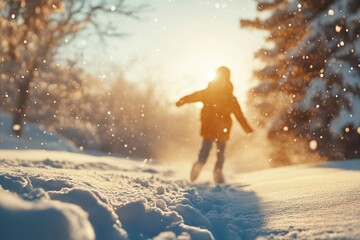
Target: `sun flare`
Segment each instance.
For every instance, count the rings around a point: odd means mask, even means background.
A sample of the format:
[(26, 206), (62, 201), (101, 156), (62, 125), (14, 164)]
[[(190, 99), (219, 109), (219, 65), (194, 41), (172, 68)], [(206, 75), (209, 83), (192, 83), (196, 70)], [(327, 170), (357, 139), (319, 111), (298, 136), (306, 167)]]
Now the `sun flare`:
[(197, 102), (196, 101), (195, 106), (197, 109), (202, 109), (203, 107), (203, 103), (201, 102)]
[(213, 70), (209, 72), (207, 76), (207, 78), (210, 82), (211, 81), (216, 77), (216, 72), (217, 71)]

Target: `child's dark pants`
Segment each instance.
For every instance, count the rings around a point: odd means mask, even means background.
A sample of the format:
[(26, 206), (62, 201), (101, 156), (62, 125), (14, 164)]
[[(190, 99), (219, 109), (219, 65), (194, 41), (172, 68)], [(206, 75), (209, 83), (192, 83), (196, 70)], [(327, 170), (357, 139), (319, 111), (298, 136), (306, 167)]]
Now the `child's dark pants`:
[[(204, 137), (203, 142), (199, 153), (199, 157), (198, 161), (204, 164), (205, 164), (207, 160), (214, 141), (209, 139), (205, 139)], [(217, 146), (217, 161), (215, 167), (216, 170), (222, 170), (224, 162), (224, 158), (225, 158), (224, 154), (226, 143), (226, 142), (219, 141), (215, 141)]]

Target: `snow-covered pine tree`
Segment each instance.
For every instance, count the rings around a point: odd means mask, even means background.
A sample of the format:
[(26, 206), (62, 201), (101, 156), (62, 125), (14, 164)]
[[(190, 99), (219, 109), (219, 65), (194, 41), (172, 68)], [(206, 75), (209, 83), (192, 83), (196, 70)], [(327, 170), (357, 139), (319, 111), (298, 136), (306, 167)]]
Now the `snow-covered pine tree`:
[(267, 11), (267, 15), (264, 19), (248, 20), (242, 20), (242, 25), (270, 32), (267, 38), (268, 45), (260, 50), (255, 56), (264, 62), (263, 68), (254, 72), (261, 83), (252, 92), (253, 100), (260, 111), (259, 121), (269, 123), (269, 137), (279, 148), (274, 160), (280, 162), (287, 163), (289, 149), (294, 150), (300, 143), (299, 139), (305, 140), (307, 146), (317, 150), (324, 156), (333, 159), (360, 157), (360, 101), (360, 2), (356, 0), (330, 0), (326, 1), (292, 0), (275, 0), (258, 3), (258, 11)]

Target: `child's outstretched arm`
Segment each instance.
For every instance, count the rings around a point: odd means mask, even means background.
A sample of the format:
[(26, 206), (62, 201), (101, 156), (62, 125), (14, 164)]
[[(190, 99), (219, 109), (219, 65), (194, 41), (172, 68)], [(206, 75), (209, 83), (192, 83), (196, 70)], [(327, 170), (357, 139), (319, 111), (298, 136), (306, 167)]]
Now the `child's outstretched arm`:
[(236, 99), (235, 97), (234, 102), (234, 114), (236, 118), (246, 133), (250, 133), (254, 131), (253, 130), (250, 125), (249, 125), (242, 112), (241, 109), (240, 105)]
[(193, 93), (189, 95), (187, 95), (183, 97), (178, 101), (176, 102), (176, 106), (180, 107), (181, 106), (187, 103), (191, 103), (201, 101), (203, 100), (204, 92), (204, 90), (202, 90)]

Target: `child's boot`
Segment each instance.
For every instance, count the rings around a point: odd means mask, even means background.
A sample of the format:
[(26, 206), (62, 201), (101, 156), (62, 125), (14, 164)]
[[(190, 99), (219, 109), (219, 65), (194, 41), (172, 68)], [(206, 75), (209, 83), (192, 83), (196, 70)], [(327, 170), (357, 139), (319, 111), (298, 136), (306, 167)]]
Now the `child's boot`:
[(191, 182), (195, 181), (198, 177), (204, 164), (204, 163), (198, 161), (194, 163), (191, 171), (190, 178)]

